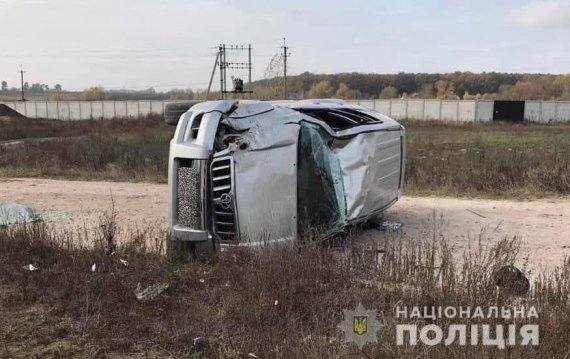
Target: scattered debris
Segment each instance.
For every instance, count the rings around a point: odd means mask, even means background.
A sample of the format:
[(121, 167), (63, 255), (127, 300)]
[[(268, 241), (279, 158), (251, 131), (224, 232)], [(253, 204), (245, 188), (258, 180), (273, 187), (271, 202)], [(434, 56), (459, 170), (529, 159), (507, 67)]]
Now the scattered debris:
[(494, 277), (496, 285), (500, 288), (500, 290), (509, 295), (518, 296), (523, 296), (528, 292), (530, 288), (530, 284), (528, 279), (521, 270), (512, 265), (502, 267), (497, 271), (495, 272)]
[(124, 265), (126, 267), (128, 267), (128, 263), (127, 261), (123, 259), (119, 259), (120, 263)]
[(148, 287), (143, 290), (140, 282), (139, 282), (135, 290), (135, 295), (137, 299), (141, 302), (146, 302), (150, 301), (154, 299), (163, 292), (169, 287), (169, 283), (156, 284)]
[(274, 305), (277, 306), (279, 302), (277, 301), (279, 300), (275, 300)]
[(400, 230), (404, 225), (404, 223), (400, 222), (383, 221), (377, 228), (378, 230), (383, 231), (388, 231), (386, 230), (395, 231)]
[(256, 354), (252, 353), (248, 353), (248, 357), (257, 359), (258, 357)]
[(469, 209), (467, 209), (465, 210), (476, 215), (482, 218), (487, 218), (487, 217), (481, 214)]
[(40, 211), (42, 212), (38, 215), (42, 218), (40, 219), (45, 222), (60, 221), (68, 220), (74, 218), (75, 216), (80, 217), (82, 216), (80, 215), (65, 211)]
[(199, 352), (204, 350), (207, 349), (208, 345), (208, 341), (206, 338), (202, 337), (197, 337), (193, 339), (192, 344), (192, 351)]
[(36, 211), (30, 207), (15, 203), (0, 203), (0, 226), (5, 226), (13, 224), (22, 223), (27, 223), (36, 221), (40, 219), (40, 217)]
[(94, 272), (96, 271), (96, 268), (97, 266), (95, 262), (91, 267), (91, 271)]
[(23, 268), (31, 272), (39, 270), (39, 267), (36, 267), (32, 264), (28, 264), (30, 265), (23, 266)]
[(200, 277), (199, 282), (203, 284), (204, 282), (205, 284), (205, 281), (202, 277), (201, 279)]

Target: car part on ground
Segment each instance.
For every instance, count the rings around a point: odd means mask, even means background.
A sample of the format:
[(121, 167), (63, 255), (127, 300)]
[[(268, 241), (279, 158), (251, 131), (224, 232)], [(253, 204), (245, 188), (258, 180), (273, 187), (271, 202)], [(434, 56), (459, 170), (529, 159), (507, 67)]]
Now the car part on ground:
[(12, 224), (23, 223), (28, 223), (36, 221), (40, 219), (39, 215), (33, 208), (19, 204), (15, 203), (0, 203), (0, 226), (7, 226)]
[(317, 235), (322, 238), (342, 231), (345, 227), (377, 218), (402, 195), (405, 151), (405, 129), (396, 121), (366, 108), (347, 104), (338, 100), (317, 100), (283, 103), (227, 100), (199, 103), (181, 115), (170, 146), (169, 167), (169, 215), (172, 240), (191, 251), (193, 255), (207, 255), (215, 249), (215, 245), (255, 246)]
[(530, 287), (530, 283), (527, 277), (521, 270), (516, 267), (512, 265), (508, 265), (500, 268), (494, 273), (494, 277), (495, 283), (502, 293), (511, 296), (523, 296), (528, 293)]

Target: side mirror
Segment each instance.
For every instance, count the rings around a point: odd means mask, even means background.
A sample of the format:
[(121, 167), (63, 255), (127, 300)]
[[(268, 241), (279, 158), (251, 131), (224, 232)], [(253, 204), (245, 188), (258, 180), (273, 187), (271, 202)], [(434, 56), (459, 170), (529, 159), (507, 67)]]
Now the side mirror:
[(164, 111), (164, 115), (165, 123), (169, 125), (175, 126), (177, 125), (181, 115), (186, 112), (194, 105), (202, 101), (182, 101), (180, 102), (171, 103), (166, 105)]

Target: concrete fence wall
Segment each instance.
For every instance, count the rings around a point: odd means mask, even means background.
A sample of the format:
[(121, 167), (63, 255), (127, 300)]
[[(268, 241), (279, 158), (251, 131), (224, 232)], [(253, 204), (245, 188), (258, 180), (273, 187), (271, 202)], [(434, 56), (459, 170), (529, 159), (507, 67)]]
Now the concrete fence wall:
[(120, 117), (136, 117), (154, 114), (163, 115), (165, 105), (174, 101), (60, 101), (56, 102), (48, 101), (28, 101), (22, 102), (5, 103), (10, 107), (25, 116), (31, 118), (46, 118), (51, 119), (66, 120), (105, 119)]
[(525, 101), (525, 119), (532, 122), (542, 122), (540, 123), (557, 122), (570, 121), (570, 102), (554, 101)]
[[(460, 100), (408, 99), (393, 99), (391, 100), (352, 100), (346, 102), (359, 104), (372, 109), (396, 119), (438, 120), (464, 122), (487, 122), (493, 120), (494, 100)], [(135, 117), (163, 113), (165, 105), (176, 101), (64, 101), (58, 102), (40, 101), (6, 103), (9, 107), (30, 118), (45, 118), (63, 120), (106, 119), (118, 117)], [(570, 121), (570, 102), (554, 101), (525, 101), (524, 119), (528, 121), (545, 123)]]
[[(348, 101), (368, 107), (396, 119), (439, 120), (465, 122), (488, 122), (493, 120), (494, 108), (494, 100), (460, 100), (408, 99), (395, 99), (393, 100), (364, 100)], [(524, 121), (545, 123), (554, 122), (566, 122), (570, 121), (570, 101), (525, 101), (524, 108)]]

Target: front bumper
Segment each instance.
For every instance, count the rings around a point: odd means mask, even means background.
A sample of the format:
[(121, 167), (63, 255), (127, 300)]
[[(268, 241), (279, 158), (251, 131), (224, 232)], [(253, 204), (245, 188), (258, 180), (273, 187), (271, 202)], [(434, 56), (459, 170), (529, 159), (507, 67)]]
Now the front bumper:
[(198, 230), (187, 227), (180, 225), (174, 225), (171, 229), (172, 240), (190, 242), (206, 242), (212, 240), (212, 234), (207, 230)]

